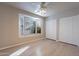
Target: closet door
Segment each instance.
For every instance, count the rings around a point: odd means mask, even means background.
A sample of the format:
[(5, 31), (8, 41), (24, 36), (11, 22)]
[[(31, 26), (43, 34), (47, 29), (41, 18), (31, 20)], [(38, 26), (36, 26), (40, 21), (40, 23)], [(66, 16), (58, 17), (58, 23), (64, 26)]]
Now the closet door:
[(78, 45), (79, 47), (79, 14), (78, 16), (74, 16), (72, 22), (72, 26), (73, 36), (73, 40), (74, 44)]
[(46, 38), (52, 39), (56, 40), (56, 20), (51, 19), (47, 19), (49, 20), (46, 20)]
[(79, 15), (75, 16), (74, 16), (60, 19), (59, 25), (60, 23), (59, 28), (59, 40), (65, 42), (77, 45), (79, 46)]
[(72, 35), (72, 17), (67, 17), (69, 18), (64, 18), (60, 19), (59, 24), (59, 40), (65, 42), (73, 44)]

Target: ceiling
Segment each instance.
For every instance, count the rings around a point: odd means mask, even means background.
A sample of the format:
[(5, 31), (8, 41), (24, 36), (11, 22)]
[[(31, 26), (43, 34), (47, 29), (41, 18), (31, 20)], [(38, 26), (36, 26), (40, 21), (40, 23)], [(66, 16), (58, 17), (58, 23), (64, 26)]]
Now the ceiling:
[[(45, 17), (53, 15), (57, 15), (62, 14), (62, 16), (64, 12), (64, 15), (67, 14), (68, 11), (68, 13), (72, 11), (73, 15), (75, 11), (77, 13), (79, 9), (79, 2), (45, 2), (47, 3), (46, 7), (47, 5), (47, 15)], [(35, 14), (37, 14), (35, 11), (36, 10), (39, 8), (40, 2), (7, 2), (5, 3), (18, 8), (24, 10), (31, 12)], [(39, 15), (40, 14), (38, 14), (38, 15)]]

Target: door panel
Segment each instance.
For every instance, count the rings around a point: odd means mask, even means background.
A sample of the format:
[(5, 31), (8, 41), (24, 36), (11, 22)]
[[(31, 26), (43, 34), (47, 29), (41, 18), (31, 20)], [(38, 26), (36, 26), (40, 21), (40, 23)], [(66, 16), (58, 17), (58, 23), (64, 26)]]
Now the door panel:
[(59, 24), (60, 24), (59, 29), (59, 40), (65, 42), (69, 43), (73, 43), (72, 38), (72, 17), (67, 17), (69, 18), (64, 18), (60, 19)]
[(56, 20), (54, 20), (50, 19), (52, 20), (47, 20), (46, 23), (46, 38), (48, 38), (56, 40)]
[(60, 20), (59, 25), (60, 23), (59, 30), (59, 40), (65, 42), (77, 45), (79, 46), (79, 14), (78, 16), (74, 16), (61, 19)]
[(79, 14), (78, 16), (74, 16), (72, 21), (72, 25), (73, 37), (74, 44), (78, 45), (79, 47)]

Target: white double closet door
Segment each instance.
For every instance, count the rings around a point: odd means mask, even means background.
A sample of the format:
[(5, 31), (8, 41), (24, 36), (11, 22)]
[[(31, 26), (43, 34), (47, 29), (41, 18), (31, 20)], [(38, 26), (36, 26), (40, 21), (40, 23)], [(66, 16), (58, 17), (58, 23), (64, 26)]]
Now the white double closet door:
[(46, 38), (47, 38), (51, 39), (56, 40), (56, 27), (57, 23), (56, 25), (56, 20), (53, 20), (49, 19), (47, 20), (46, 21)]
[[(59, 19), (59, 21), (58, 21), (59, 23), (57, 23), (57, 20), (53, 20), (51, 19), (51, 20), (49, 19), (46, 21), (46, 38), (50, 38), (51, 39), (57, 40), (57, 37), (59, 41), (66, 42), (68, 43), (74, 44), (79, 46), (79, 15), (76, 16), (72, 16), (72, 17), (65, 17), (65, 18), (61, 18), (61, 19)], [(57, 25), (58, 24), (58, 25)]]
[(79, 14), (78, 16), (74, 16), (60, 19), (59, 24), (59, 40), (65, 42), (77, 45), (79, 46)]

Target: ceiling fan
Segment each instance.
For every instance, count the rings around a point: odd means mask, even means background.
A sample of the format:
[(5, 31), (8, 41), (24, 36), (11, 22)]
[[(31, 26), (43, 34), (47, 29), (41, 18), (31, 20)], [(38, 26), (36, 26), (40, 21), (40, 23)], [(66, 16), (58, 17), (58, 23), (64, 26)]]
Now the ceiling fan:
[(46, 16), (47, 10), (47, 2), (41, 2), (39, 6), (39, 10), (38, 8), (37, 13), (43, 16)]

